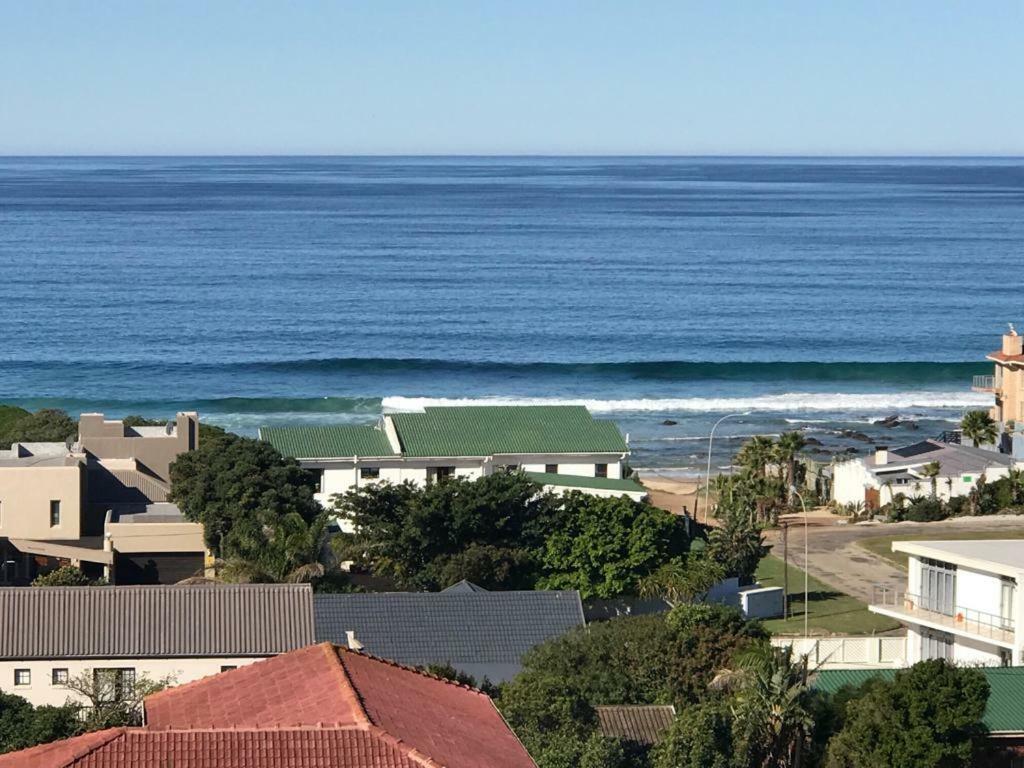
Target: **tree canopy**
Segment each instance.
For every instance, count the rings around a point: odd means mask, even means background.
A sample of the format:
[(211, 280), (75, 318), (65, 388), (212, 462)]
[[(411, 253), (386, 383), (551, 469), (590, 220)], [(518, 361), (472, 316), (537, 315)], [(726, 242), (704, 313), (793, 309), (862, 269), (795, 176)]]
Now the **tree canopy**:
[(6, 449), (16, 442), (64, 442), (77, 436), (77, 423), (64, 411), (57, 409), (42, 409), (33, 413), (11, 406), (0, 406), (0, 449)]
[(24, 749), (39, 744), (70, 737), (79, 732), (80, 726), (76, 708), (67, 706), (56, 707), (50, 706), (34, 707), (25, 699), (16, 695), (0, 692), (0, 753)]
[(970, 766), (983, 741), (986, 731), (981, 721), (987, 703), (989, 688), (982, 671), (976, 668), (958, 668), (943, 660), (937, 659), (922, 662), (896, 673), (892, 681), (875, 680), (868, 683), (861, 695), (847, 705), (843, 728), (830, 742), (826, 762), (827, 768), (872, 768), (883, 765), (896, 765), (912, 768)]
[(212, 432), (201, 437), (197, 450), (179, 455), (170, 467), (171, 489), (170, 500), (177, 504), (186, 518), (204, 525), (207, 544), (217, 557), (251, 555), (265, 527), (278, 528), (286, 519), (290, 537), (303, 525), (308, 527), (321, 515), (322, 509), (314, 497), (316, 486), (314, 476), (292, 459), (285, 459), (268, 443), (223, 432)]
[(525, 589), (579, 589), (584, 597), (607, 597), (635, 593), (640, 580), (662, 564), (685, 554), (690, 540), (683, 520), (661, 509), (625, 498), (599, 498), (574, 491), (561, 496), (546, 493), (523, 473), (497, 473), (472, 480), (452, 478), (423, 487), (382, 483), (366, 486), (335, 498), (335, 512), (351, 524), (356, 533), (341, 536), (340, 555), (393, 580), (400, 588), (438, 590), (465, 578), (486, 588)]

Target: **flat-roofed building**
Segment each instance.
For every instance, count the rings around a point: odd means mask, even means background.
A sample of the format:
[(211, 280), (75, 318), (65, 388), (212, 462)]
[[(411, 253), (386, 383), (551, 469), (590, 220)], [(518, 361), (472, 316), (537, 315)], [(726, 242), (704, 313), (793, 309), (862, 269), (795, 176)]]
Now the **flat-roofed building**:
[(987, 666), (1019, 666), (1024, 664), (1024, 636), (1020, 631), (1022, 591), (1019, 587), (1024, 576), (1024, 543), (1019, 540), (958, 540), (954, 541), (897, 541), (892, 544), (893, 551), (908, 555), (908, 579), (906, 590), (877, 589), (870, 611), (897, 619), (907, 627), (906, 664), (940, 657), (959, 663)]

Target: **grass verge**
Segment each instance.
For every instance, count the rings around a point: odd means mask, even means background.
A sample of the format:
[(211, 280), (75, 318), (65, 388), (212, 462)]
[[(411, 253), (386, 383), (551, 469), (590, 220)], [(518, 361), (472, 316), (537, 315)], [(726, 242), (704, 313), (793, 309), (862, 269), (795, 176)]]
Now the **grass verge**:
[[(807, 608), (809, 633), (813, 635), (871, 634), (888, 631), (899, 628), (899, 623), (889, 618), (871, 613), (867, 609), (866, 604), (849, 595), (840, 592), (808, 574), (808, 594)], [(789, 596), (791, 617), (787, 619), (773, 619), (762, 622), (766, 629), (773, 634), (788, 635), (802, 635), (804, 630), (804, 570), (789, 565)], [(784, 580), (784, 564), (779, 558), (769, 555), (761, 560), (756, 574), (758, 582), (767, 587), (782, 587)]]

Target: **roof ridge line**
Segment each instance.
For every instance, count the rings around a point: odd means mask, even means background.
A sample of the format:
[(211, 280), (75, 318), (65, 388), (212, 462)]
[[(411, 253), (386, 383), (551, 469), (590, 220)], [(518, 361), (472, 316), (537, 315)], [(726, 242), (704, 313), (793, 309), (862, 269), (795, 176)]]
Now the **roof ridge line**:
[[(145, 728), (130, 728), (121, 726), (110, 730), (115, 731), (106, 738), (83, 749), (73, 750), (67, 762), (63, 763), (62, 768), (70, 768), (82, 758), (91, 754), (120, 738), (124, 737), (129, 731), (145, 732)], [(81, 734), (80, 736), (71, 738), (76, 739), (88, 734)]]
[(375, 736), (401, 752), (407, 757), (425, 768), (447, 768), (444, 765), (434, 760), (400, 738), (392, 734), (379, 726), (371, 724), (367, 730)]
[(321, 648), (331, 661), (331, 667), (340, 678), (340, 688), (344, 699), (351, 699), (357, 720), (361, 720), (364, 727), (375, 725), (369, 715), (362, 696), (352, 681), (339, 651), (341, 647), (329, 642), (321, 643)]
[(327, 645), (331, 645), (337, 650), (343, 652), (338, 654), (339, 659), (343, 658), (343, 654), (353, 654), (379, 662), (395, 668), (411, 672), (423, 677), (441, 682), (451, 686), (461, 688), (477, 694), (491, 701), (490, 696), (480, 689), (470, 685), (433, 674), (419, 667), (399, 663), (392, 660), (377, 656), (362, 650), (358, 651), (328, 642)]

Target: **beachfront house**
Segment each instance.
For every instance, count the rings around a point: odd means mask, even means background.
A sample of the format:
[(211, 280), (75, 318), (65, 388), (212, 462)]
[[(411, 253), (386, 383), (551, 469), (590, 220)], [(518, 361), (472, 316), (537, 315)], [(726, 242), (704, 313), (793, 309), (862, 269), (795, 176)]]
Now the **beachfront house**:
[(327, 507), (333, 495), (378, 482), (426, 484), (449, 477), (476, 478), (496, 472), (522, 470), (551, 491), (576, 490), (599, 496), (627, 496), (639, 500), (647, 494), (643, 486), (623, 476), (630, 449), (614, 422), (594, 419), (584, 406), (468, 406), (464, 407), (426, 407), (422, 413), (385, 414), (375, 425), (340, 425), (261, 428), (258, 435), (286, 456), (293, 457), (320, 476), (318, 499)]
[(992, 451), (933, 440), (924, 440), (913, 444), (894, 449), (879, 447), (868, 457), (838, 462), (833, 466), (832, 491), (834, 500), (842, 504), (863, 503), (866, 509), (873, 510), (892, 501), (899, 493), (906, 497), (927, 496), (932, 493), (933, 481), (927, 474), (929, 465), (938, 464), (938, 474), (933, 482), (936, 497), (944, 500), (968, 494), (982, 475), (990, 482), (1006, 475), (1015, 463), (1012, 457)]
[(168, 502), (170, 464), (179, 454), (196, 449), (198, 442), (198, 414), (182, 413), (165, 426), (127, 426), (120, 420), (106, 420), (102, 414), (81, 414), (77, 439), (68, 443), (18, 443), (0, 454), (0, 584), (26, 584), (39, 573), (67, 564), (76, 565), (89, 575), (120, 583), (171, 583), (203, 571), (208, 562), (202, 526), (185, 520), (176, 506)]
[(0, 588), (0, 690), (23, 697), (34, 705), (63, 705), (68, 698), (79, 700), (64, 684), (83, 675), (107, 676), (128, 682), (146, 676), (153, 680), (173, 677), (176, 683), (185, 683), (313, 643), (312, 588), (307, 584), (288, 585), (243, 585), (62, 587)]
[(1022, 589), (1018, 589), (1024, 575), (1024, 544), (1018, 540), (959, 540), (955, 541), (905, 541), (892, 543), (893, 550), (908, 555), (908, 580), (905, 592), (877, 587), (874, 603), (868, 607), (873, 612), (897, 619), (907, 627), (906, 665), (933, 658), (944, 658), (958, 663), (988, 666), (1019, 666), (1024, 664), (1024, 637), (1016, 620), (1021, 614)]
[(481, 682), (499, 683), (509, 680), (520, 671), (523, 656), (534, 647), (584, 625), (584, 613), (579, 593), (575, 591), (490, 591), (464, 581), (437, 593), (419, 592), (320, 594), (314, 596), (316, 640), (340, 644), (400, 663), (415, 666), (449, 665)]
[(1015, 456), (1024, 458), (1024, 432), (1018, 430), (1024, 426), (1024, 340), (1012, 325), (1007, 333), (1003, 335), (1000, 349), (989, 354), (985, 357), (994, 364), (994, 375), (975, 376), (972, 381), (972, 389), (977, 392), (991, 393), (994, 397), (994, 403), (989, 413), (1001, 429), (1000, 449)]

